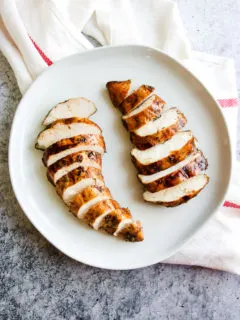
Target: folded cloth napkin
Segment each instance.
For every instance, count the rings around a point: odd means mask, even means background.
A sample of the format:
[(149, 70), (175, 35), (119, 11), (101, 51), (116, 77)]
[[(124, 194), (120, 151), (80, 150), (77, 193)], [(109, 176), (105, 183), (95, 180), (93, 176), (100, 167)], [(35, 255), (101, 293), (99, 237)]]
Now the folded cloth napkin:
[(55, 61), (72, 54), (84, 51), (94, 47), (83, 34), (84, 33), (94, 38), (102, 45), (108, 45), (136, 43), (152, 46), (163, 50), (180, 61), (200, 78), (218, 100), (223, 109), (230, 131), (232, 141), (234, 160), (233, 178), (224, 205), (198, 233), (195, 237), (176, 254), (165, 262), (179, 264), (195, 265), (224, 270), (240, 274), (240, 167), (236, 159), (237, 113), (237, 94), (234, 65), (234, 60), (192, 51), (189, 41), (186, 37), (176, 4), (169, 0), (151, 0), (147, 1), (131, 0), (104, 0), (100, 1), (92, 0), (68, 0), (64, 1), (54, 0), (0, 0), (0, 49), (8, 60), (15, 74), (20, 89), (22, 94), (40, 73)]

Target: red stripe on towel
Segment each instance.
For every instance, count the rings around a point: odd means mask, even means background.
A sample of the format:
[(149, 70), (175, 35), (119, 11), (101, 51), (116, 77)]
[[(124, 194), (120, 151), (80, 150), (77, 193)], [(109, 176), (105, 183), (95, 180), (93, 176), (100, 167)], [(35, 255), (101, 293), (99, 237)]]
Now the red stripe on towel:
[(53, 63), (44, 53), (40, 48), (30, 36), (29, 37), (31, 40), (34, 46), (42, 58), (48, 66), (52, 65)]
[(233, 203), (229, 201), (225, 201), (224, 203), (224, 207), (232, 208), (236, 209), (240, 209), (240, 205)]
[[(238, 99), (236, 98), (231, 98), (229, 99), (218, 99), (218, 101), (221, 106), (221, 107), (226, 108), (233, 107), (237, 107), (238, 105)], [(240, 209), (240, 205), (237, 204), (229, 201), (225, 201), (223, 205), (224, 207), (236, 209)]]
[(234, 107), (238, 106), (238, 99), (236, 98), (231, 98), (229, 99), (218, 99), (218, 101), (221, 106), (221, 107), (226, 108), (230, 107)]

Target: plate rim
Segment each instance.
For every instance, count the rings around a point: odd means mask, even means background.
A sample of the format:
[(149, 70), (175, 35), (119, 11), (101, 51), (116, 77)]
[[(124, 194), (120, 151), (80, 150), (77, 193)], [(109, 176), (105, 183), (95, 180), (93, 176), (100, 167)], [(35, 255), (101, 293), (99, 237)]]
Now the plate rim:
[[(197, 234), (219, 209), (222, 205), (229, 189), (232, 176), (233, 156), (233, 148), (230, 137), (229, 129), (221, 107), (216, 99), (199, 78), (180, 61), (167, 53), (159, 49), (145, 45), (133, 44), (127, 44), (123, 45), (112, 45), (92, 48), (83, 52), (70, 55), (55, 62), (34, 79), (30, 86), (24, 93), (19, 102), (13, 118), (10, 132), (8, 148), (8, 164), (10, 179), (13, 191), (20, 206), (26, 216), (42, 236), (58, 250), (67, 256), (74, 260), (89, 266), (109, 270), (131, 270), (138, 269), (160, 263), (174, 255), (176, 253)], [(84, 259), (80, 259), (70, 252), (70, 253), (59, 245), (54, 239), (50, 239), (47, 232), (45, 233), (44, 228), (38, 225), (34, 218), (31, 214), (28, 214), (28, 210), (18, 190), (17, 183), (14, 176), (13, 162), (14, 160), (12, 156), (14, 152), (13, 147), (13, 143), (15, 123), (21, 108), (28, 94), (32, 89), (35, 84), (40, 78), (45, 76), (50, 70), (60, 64), (64, 61), (69, 60), (76, 56), (83, 56), (94, 51), (101, 51), (115, 49), (128, 48), (130, 47), (154, 51), (164, 56), (171, 61), (175, 62), (196, 80), (208, 94), (215, 103), (220, 114), (226, 129), (229, 149), (229, 165), (228, 180), (225, 187), (225, 191), (215, 210), (204, 220), (198, 224), (180, 244), (173, 246), (173, 249), (162, 257), (153, 259), (154, 261), (142, 263), (136, 266), (116, 267), (107, 266), (106, 264), (101, 264), (89, 262)]]

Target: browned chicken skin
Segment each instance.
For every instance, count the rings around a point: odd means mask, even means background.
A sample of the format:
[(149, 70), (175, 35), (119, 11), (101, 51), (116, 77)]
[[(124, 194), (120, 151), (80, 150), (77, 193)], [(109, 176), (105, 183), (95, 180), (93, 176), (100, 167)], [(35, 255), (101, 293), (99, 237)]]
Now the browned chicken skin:
[[(146, 108), (137, 113), (133, 114), (135, 115), (130, 116), (131, 114), (130, 113), (128, 118), (123, 117), (122, 119), (124, 124), (128, 131), (132, 132), (140, 128), (149, 122), (154, 120), (159, 117), (165, 104), (165, 103), (161, 98), (156, 95), (154, 95), (147, 99), (144, 104), (146, 104)], [(138, 109), (142, 108), (142, 105), (136, 109), (135, 110), (136, 113)], [(151, 100), (150, 104), (149, 105), (148, 101)]]
[(120, 206), (116, 200), (110, 199), (106, 199), (108, 200), (103, 200), (97, 203), (91, 207), (83, 218), (85, 222), (87, 222), (92, 228), (94, 224), (94, 223), (98, 217), (102, 216), (104, 213), (113, 211), (120, 208)]
[[(199, 192), (207, 185), (209, 181), (209, 177), (205, 174), (202, 174), (195, 176), (188, 179), (175, 186), (165, 189), (159, 191), (154, 193), (148, 192), (150, 191), (145, 191), (143, 195), (144, 200), (151, 203), (156, 204), (162, 205), (166, 207), (174, 207), (186, 202), (198, 195)], [(169, 193), (173, 191), (174, 197), (170, 200), (166, 197), (166, 193)], [(177, 193), (176, 189), (180, 190), (181, 188), (182, 190), (183, 191)], [(172, 190), (175, 189), (175, 191)]]
[(76, 215), (77, 216), (79, 215), (79, 211), (83, 206), (84, 205), (95, 198), (99, 196), (108, 197), (106, 198), (111, 199), (112, 197), (109, 189), (104, 186), (99, 186), (93, 185), (85, 188), (79, 192), (77, 194), (73, 199), (70, 206), (70, 211)]
[(132, 242), (141, 241), (145, 240), (144, 239), (143, 231), (142, 230), (141, 223), (138, 221), (135, 222), (135, 223), (127, 225), (118, 235), (118, 236), (123, 238), (124, 240)]
[(119, 225), (123, 220), (127, 219), (131, 219), (131, 214), (129, 210), (124, 208), (117, 208), (105, 216), (102, 220), (99, 228), (105, 231), (110, 234), (114, 234), (114, 232), (116, 232)]
[(101, 154), (96, 152), (90, 151), (82, 151), (74, 153), (73, 153), (59, 160), (48, 167), (48, 176), (52, 183), (53, 181), (54, 183), (54, 178), (57, 172), (62, 169), (70, 166), (74, 164), (80, 164), (77, 166), (82, 166), (82, 164), (87, 163), (94, 163), (97, 167), (101, 168), (102, 166), (102, 159)]
[(188, 179), (201, 173), (201, 171), (205, 171), (208, 167), (208, 163), (202, 152), (199, 152), (199, 156), (194, 159), (179, 169), (174, 171), (171, 173), (166, 175), (149, 183), (144, 184), (145, 189), (150, 192), (156, 192), (170, 187), (175, 186)]
[(156, 89), (152, 87), (147, 85), (142, 85), (136, 90), (127, 97), (118, 107), (120, 111), (121, 111), (123, 115), (126, 115), (138, 107), (138, 106)]
[[(99, 131), (102, 132), (102, 129), (94, 122), (87, 118), (83, 118), (73, 117), (72, 118), (60, 119), (56, 120), (47, 126), (46, 127), (43, 131), (47, 130), (48, 129), (52, 128), (58, 124), (62, 124), (69, 125), (73, 123), (73, 122), (78, 123), (82, 123), (91, 125), (97, 128), (98, 128)], [(41, 135), (41, 132), (40, 133)]]
[(111, 81), (106, 84), (106, 86), (107, 88), (112, 102), (115, 107), (118, 107), (121, 103), (127, 96), (130, 89), (131, 84), (131, 80), (127, 80), (125, 81)]
[(44, 151), (43, 156), (43, 162), (47, 167), (47, 162), (50, 157), (56, 154), (67, 150), (78, 146), (79, 145), (88, 147), (93, 146), (98, 146), (104, 150), (106, 150), (105, 145), (104, 139), (103, 139), (102, 135), (93, 135), (88, 134), (90, 135), (80, 135), (70, 138), (61, 140), (56, 143), (52, 145)]
[[(140, 223), (133, 222), (131, 214), (129, 210), (125, 208), (121, 208), (117, 202), (111, 198), (110, 192), (107, 191), (106, 188), (100, 187), (97, 188), (93, 187), (89, 187), (76, 195), (73, 200), (70, 207), (70, 211), (74, 213), (78, 218), (82, 219), (86, 222), (92, 227), (96, 229), (104, 231), (108, 233), (122, 238), (127, 241), (143, 241), (143, 235), (142, 228)], [(84, 205), (92, 201), (97, 197), (102, 197), (100, 200), (93, 204), (88, 208), (84, 210)]]
[(183, 160), (189, 155), (196, 150), (195, 142), (195, 138), (194, 137), (189, 141), (179, 150), (173, 151), (170, 155), (155, 162), (145, 165), (141, 164), (134, 156), (132, 156), (132, 160), (135, 165), (140, 173), (142, 174), (149, 175), (168, 168), (177, 163)]
[(178, 119), (174, 124), (163, 129), (153, 134), (145, 136), (140, 136), (133, 132), (130, 133), (130, 137), (131, 141), (138, 149), (143, 150), (147, 149), (157, 144), (162, 143), (169, 139), (173, 136), (179, 131), (186, 125), (187, 121), (185, 117), (181, 112), (180, 115)]
[(175, 207), (187, 202), (198, 195), (198, 194), (204, 187), (196, 191), (192, 192), (192, 193), (178, 199), (178, 200), (170, 202), (156, 202), (153, 204), (160, 205), (167, 207)]
[(101, 169), (98, 169), (90, 167), (85, 168), (83, 167), (77, 167), (79, 168), (73, 170), (58, 180), (56, 184), (56, 190), (58, 194), (62, 197), (65, 190), (77, 184), (78, 182), (85, 181), (88, 179), (98, 180), (102, 182), (102, 186), (104, 183), (104, 177), (103, 177)]
[(73, 137), (78, 135), (85, 134), (101, 134), (102, 131), (100, 127), (93, 122), (88, 119), (82, 118), (72, 117), (74, 118), (62, 119), (57, 120), (49, 125), (43, 130), (39, 134), (37, 138), (37, 142), (35, 146), (37, 149), (44, 150), (52, 145), (57, 142), (61, 140)]

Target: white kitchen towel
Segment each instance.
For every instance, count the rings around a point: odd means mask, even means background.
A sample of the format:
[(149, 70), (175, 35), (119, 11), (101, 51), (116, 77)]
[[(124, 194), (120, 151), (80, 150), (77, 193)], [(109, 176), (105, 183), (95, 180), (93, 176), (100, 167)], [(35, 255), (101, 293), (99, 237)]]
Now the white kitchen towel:
[(189, 243), (184, 246), (178, 253), (165, 262), (171, 263), (195, 265), (224, 270), (240, 274), (240, 167), (236, 159), (237, 113), (237, 93), (234, 64), (233, 60), (192, 51), (190, 44), (185, 34), (176, 3), (169, 0), (73, 0), (0, 0), (0, 49), (8, 60), (15, 73), (21, 92), (24, 93), (35, 78), (50, 65), (60, 59), (69, 55), (93, 48), (93, 46), (82, 32), (94, 38), (102, 45), (111, 45), (136, 43), (152, 46), (163, 50), (183, 63), (201, 79), (218, 100), (223, 109), (230, 131), (232, 141), (234, 160), (233, 179), (223, 207), (208, 222)]

